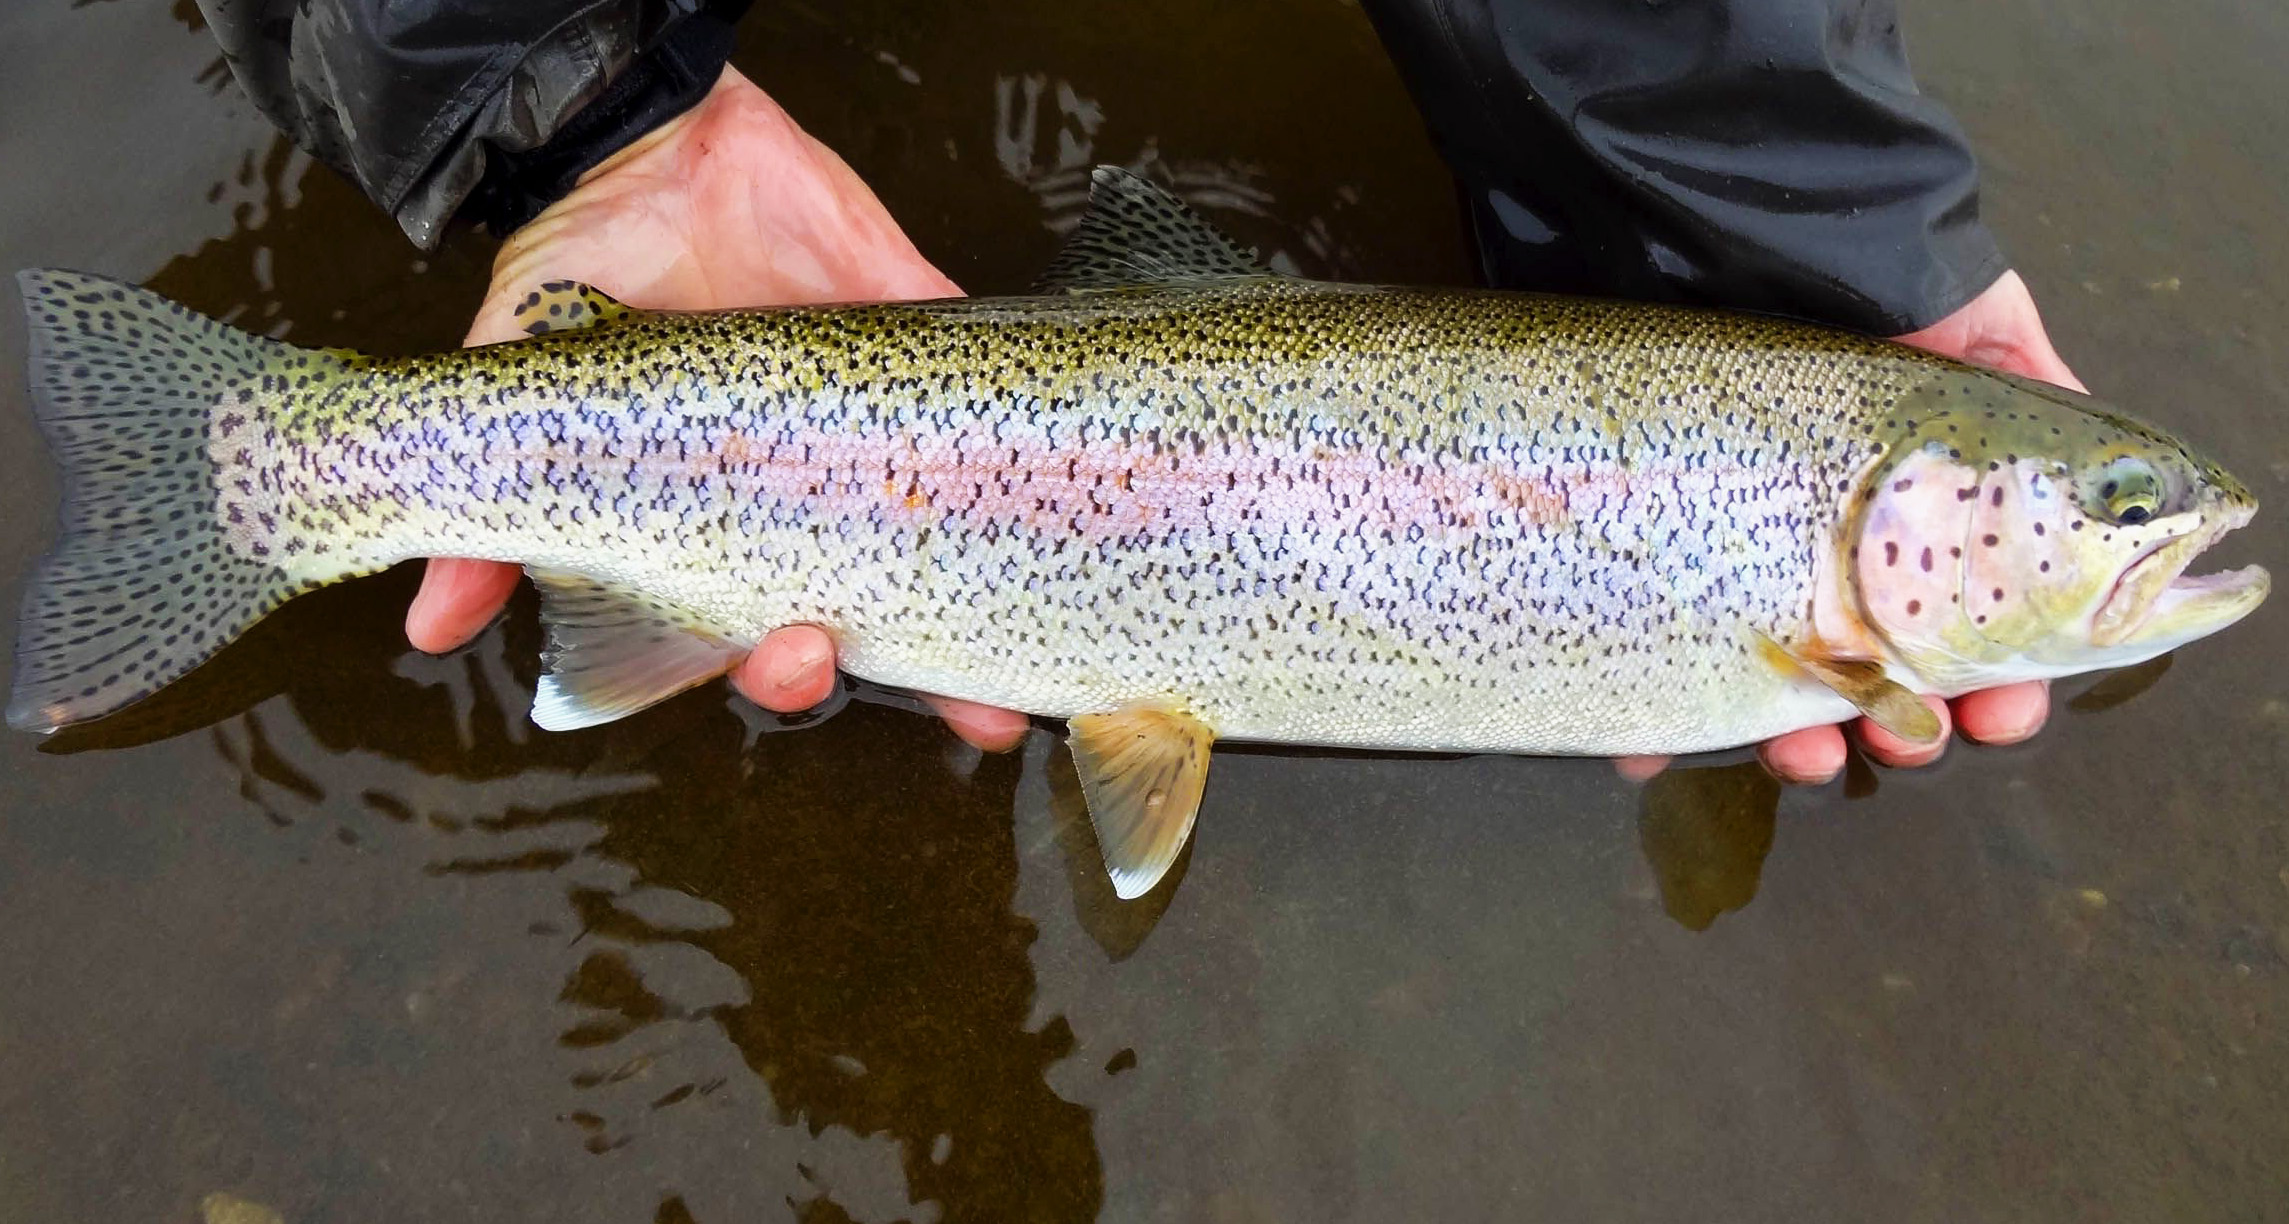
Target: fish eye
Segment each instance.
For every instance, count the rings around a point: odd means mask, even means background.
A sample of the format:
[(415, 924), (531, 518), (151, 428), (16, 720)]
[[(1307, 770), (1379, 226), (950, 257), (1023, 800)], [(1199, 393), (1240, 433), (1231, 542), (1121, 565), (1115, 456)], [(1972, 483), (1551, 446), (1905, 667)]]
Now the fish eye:
[(2097, 469), (2086, 484), (2086, 507), (2099, 517), (2114, 523), (2133, 525), (2145, 523), (2162, 511), (2165, 491), (2162, 477), (2148, 462), (2134, 455), (2123, 455), (2109, 461)]

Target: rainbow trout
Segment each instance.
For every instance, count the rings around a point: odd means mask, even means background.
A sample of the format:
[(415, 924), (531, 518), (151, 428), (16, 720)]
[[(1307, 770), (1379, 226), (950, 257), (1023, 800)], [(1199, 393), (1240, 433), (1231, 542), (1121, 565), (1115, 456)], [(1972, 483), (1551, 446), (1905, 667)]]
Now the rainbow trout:
[(1033, 296), (695, 314), (633, 312), (587, 286), (558, 281), (524, 300), (528, 340), (406, 359), (307, 349), (239, 333), (134, 287), (65, 272), (25, 272), (34, 406), (67, 475), (62, 534), (26, 597), (9, 722), (42, 731), (116, 710), (177, 678), (294, 594), (415, 557), (458, 556), (522, 563), (540, 586), (550, 643), (532, 717), (553, 730), (614, 720), (721, 674), (775, 626), (819, 623), (856, 676), (1070, 720), (1072, 751), (1118, 892), (1135, 897), (1160, 879), (1190, 834), (1213, 738), (1373, 748), (1559, 754), (1679, 753), (1736, 745), (1861, 713), (1912, 739), (1940, 730), (1918, 695), (2132, 664), (2234, 623), (2267, 594), (2263, 569), (2186, 578), (2189, 561), (2255, 512), (2248, 489), (2182, 443), (2080, 395), (1870, 339), (1761, 317), (1494, 292), (1374, 288), (1273, 276), (1157, 188), (1101, 169), (1090, 211)]

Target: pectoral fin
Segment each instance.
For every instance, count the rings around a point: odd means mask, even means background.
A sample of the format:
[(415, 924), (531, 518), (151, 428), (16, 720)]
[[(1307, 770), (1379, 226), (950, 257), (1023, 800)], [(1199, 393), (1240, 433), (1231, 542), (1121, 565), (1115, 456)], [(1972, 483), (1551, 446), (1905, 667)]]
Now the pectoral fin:
[(1079, 716), (1070, 720), (1069, 744), (1090, 815), (1116, 894), (1126, 901), (1145, 895), (1163, 878), (1189, 837), (1203, 792), (1214, 733), (1192, 715), (1157, 707), (1133, 707), (1114, 712)]
[(748, 646), (723, 637), (686, 610), (647, 595), (576, 573), (528, 568), (542, 595), (541, 617), (548, 635), (544, 666), (532, 712), (533, 721), (547, 730), (570, 730), (608, 722), (631, 714), (724, 673), (746, 653)]
[(1869, 660), (1828, 658), (1821, 655), (1776, 647), (1789, 661), (1849, 701), (1878, 726), (1912, 744), (1927, 745), (1938, 742), (1944, 733), (1939, 718), (1919, 696), (1885, 675), (1882, 664)]

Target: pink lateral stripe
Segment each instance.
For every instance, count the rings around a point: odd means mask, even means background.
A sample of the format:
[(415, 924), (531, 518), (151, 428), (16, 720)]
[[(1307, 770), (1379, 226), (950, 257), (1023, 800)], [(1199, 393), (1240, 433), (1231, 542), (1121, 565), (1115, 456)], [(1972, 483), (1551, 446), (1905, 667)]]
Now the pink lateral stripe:
[(1441, 525), (1466, 529), (1506, 523), (1557, 524), (1588, 514), (1616, 514), (1635, 493), (1682, 496), (1713, 492), (1723, 478), (1717, 470), (1653, 463), (1626, 470), (1610, 463), (1555, 469), (1548, 476), (1490, 463), (1430, 460), (1391, 465), (1371, 454), (1316, 446), (1307, 451), (1268, 442), (1195, 454), (1139, 444), (1052, 449), (1029, 437), (1012, 444), (980, 435), (874, 440), (807, 430), (767, 442), (743, 436), (725, 439), (699, 464), (726, 478), (735, 495), (802, 505), (811, 514), (978, 527), (990, 523), (1095, 540), (1143, 532), (1337, 524), (1356, 524), (1377, 531)]

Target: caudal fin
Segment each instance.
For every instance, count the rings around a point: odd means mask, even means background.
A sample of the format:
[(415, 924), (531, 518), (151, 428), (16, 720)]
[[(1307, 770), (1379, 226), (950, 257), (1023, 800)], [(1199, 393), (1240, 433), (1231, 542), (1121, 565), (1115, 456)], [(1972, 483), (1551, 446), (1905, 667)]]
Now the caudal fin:
[(35, 269), (18, 274), (29, 325), (30, 384), (34, 411), (63, 471), (62, 529), (24, 597), (7, 722), (18, 729), (46, 731), (116, 711), (185, 674), (305, 585), (266, 561), (234, 548), (217, 516), (217, 468), (209, 453), (209, 417), (222, 405), (258, 388), (264, 375), (326, 359), (280, 342), (244, 334), (135, 286), (81, 273)]

